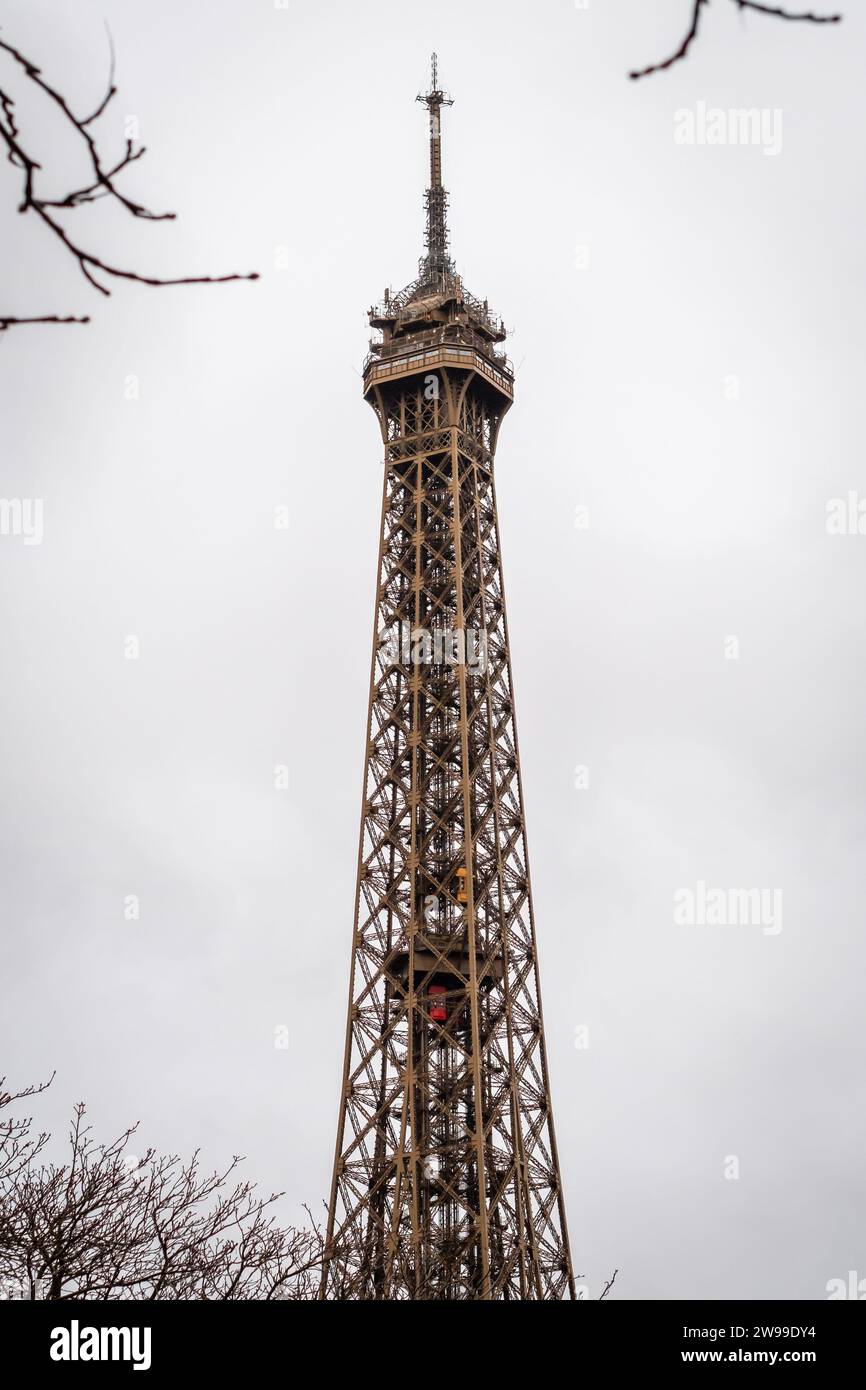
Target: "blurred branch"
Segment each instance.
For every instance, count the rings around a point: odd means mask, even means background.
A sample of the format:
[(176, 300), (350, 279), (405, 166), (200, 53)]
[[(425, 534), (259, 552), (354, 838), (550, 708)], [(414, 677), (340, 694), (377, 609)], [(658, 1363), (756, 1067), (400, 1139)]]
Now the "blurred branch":
[[(709, 4), (709, 0), (693, 0), (692, 14), (689, 28), (679, 48), (668, 58), (643, 69), (630, 72), (629, 77), (633, 80), (667, 69), (686, 57), (691, 45), (697, 37), (702, 7)], [(843, 17), (841, 14), (819, 15), (809, 12), (791, 12), (783, 7), (760, 3), (756, 0), (730, 0), (741, 10), (752, 10), (788, 21), (818, 24), (840, 23)]]
[(89, 316), (70, 316), (44, 315), (24, 318), (5, 316), (0, 316), (0, 333), (11, 326), (17, 326), (31, 324), (42, 324), (46, 323), (63, 324), (72, 323), (85, 324), (91, 321)]
[[(256, 273), (162, 278), (123, 268), (85, 248), (66, 228), (57, 215), (106, 198), (116, 201), (131, 217), (152, 221), (174, 220), (174, 212), (154, 212), (125, 194), (116, 184), (121, 173), (145, 154), (146, 149), (127, 138), (122, 156), (107, 166), (89, 127), (103, 115), (117, 91), (114, 79), (115, 63), (114, 47), (109, 33), (110, 69), (106, 93), (90, 115), (78, 118), (64, 96), (20, 50), (0, 38), (0, 50), (8, 56), (47, 100), (52, 103), (75, 133), (87, 155), (90, 171), (89, 182), (58, 197), (45, 197), (36, 189), (43, 166), (28, 152), (16, 114), (16, 104), (9, 92), (0, 85), (0, 139), (7, 148), (7, 161), (22, 172), (22, 197), (17, 211), (23, 214), (32, 212), (73, 257), (90, 286), (107, 297), (112, 292), (102, 281), (106, 276), (156, 287), (183, 284), (200, 284), (259, 279)], [(89, 317), (47, 315), (21, 318), (0, 314), (0, 333), (12, 326), (30, 323), (88, 323)]]

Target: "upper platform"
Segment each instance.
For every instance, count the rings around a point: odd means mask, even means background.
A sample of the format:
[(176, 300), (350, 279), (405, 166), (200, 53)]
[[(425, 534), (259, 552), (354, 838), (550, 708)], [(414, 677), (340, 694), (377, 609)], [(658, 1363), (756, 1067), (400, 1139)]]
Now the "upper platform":
[(382, 336), (370, 344), (370, 352), (364, 364), (364, 394), (375, 384), (444, 366), (473, 369), (511, 402), (513, 398), (513, 371), (509, 359), (494, 346), (505, 338), (504, 325), (494, 323), (486, 303), (479, 302), (464, 289), (460, 277), (451, 271), (442, 271), (424, 278), (422, 262), (422, 276), (394, 298), (387, 295), (383, 304), (370, 308), (370, 323)]

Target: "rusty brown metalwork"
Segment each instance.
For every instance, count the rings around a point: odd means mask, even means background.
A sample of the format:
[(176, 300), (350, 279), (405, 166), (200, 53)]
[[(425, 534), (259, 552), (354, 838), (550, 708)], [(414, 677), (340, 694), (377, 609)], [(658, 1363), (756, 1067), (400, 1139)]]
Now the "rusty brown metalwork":
[(378, 337), (364, 366), (364, 393), (378, 417), (386, 454), (348, 1018), (322, 1297), (370, 1299), (561, 1299), (575, 1296), (553, 1122), (540, 993), (494, 484), (494, 455), (500, 423), (513, 398), (512, 366), (498, 349), (506, 330), (464, 287), (447, 254), (439, 117), (444, 104), (434, 62), (430, 94), (431, 172), (426, 253), (413, 284), (369, 313)]

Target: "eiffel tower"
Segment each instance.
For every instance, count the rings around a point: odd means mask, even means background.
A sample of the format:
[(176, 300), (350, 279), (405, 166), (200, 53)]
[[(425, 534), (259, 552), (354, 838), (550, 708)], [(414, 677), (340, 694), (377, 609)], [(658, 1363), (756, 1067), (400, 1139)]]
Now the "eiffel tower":
[(500, 424), (513, 399), (513, 369), (500, 349), (506, 328), (464, 285), (449, 253), (446, 192), (442, 184), (441, 115), (452, 100), (440, 88), (435, 53), (430, 90), (418, 98), (429, 112), (430, 185), (426, 193), (426, 250), (413, 283), (369, 312), (375, 337), (364, 365), (363, 390), (379, 421), (385, 452), (376, 606), (345, 1054), (321, 1296), (330, 1299), (559, 1299), (575, 1297), (546, 1058), (494, 483), (494, 455)]

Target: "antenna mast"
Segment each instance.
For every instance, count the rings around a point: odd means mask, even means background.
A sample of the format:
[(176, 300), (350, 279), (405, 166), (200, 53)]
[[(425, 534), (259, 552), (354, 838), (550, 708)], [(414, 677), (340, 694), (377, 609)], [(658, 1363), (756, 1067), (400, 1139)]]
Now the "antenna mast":
[(453, 265), (448, 254), (447, 205), (448, 195), (442, 184), (441, 128), (441, 110), (443, 106), (453, 106), (453, 100), (439, 87), (438, 58), (434, 51), (431, 63), (431, 86), (429, 91), (418, 95), (417, 100), (427, 106), (429, 114), (430, 138), (430, 184), (425, 196), (427, 215), (426, 246), (427, 252), (423, 268), (432, 276), (443, 273), (453, 272)]

